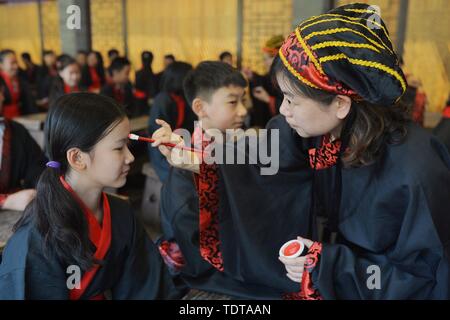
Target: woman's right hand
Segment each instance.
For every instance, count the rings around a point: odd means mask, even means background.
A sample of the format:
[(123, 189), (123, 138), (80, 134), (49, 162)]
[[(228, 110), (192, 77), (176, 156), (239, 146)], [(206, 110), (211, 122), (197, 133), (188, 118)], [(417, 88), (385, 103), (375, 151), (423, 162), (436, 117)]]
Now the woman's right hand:
[(160, 128), (153, 133), (152, 137), (155, 141), (152, 143), (152, 147), (158, 147), (159, 151), (165, 156), (170, 165), (179, 168), (199, 173), (199, 168), (200, 160), (197, 155), (193, 152), (179, 148), (173, 148), (163, 145), (163, 143), (173, 143), (179, 146), (184, 146), (184, 141), (182, 137), (172, 132), (169, 124), (164, 121), (160, 119), (156, 119), (156, 123), (161, 126)]

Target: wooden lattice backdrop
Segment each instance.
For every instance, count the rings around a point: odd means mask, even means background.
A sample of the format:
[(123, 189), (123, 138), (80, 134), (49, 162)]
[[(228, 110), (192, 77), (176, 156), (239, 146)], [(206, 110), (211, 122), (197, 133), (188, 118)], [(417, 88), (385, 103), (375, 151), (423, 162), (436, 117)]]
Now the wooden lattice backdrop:
[(243, 0), (243, 18), (242, 61), (242, 65), (250, 67), (260, 73), (267, 72), (263, 59), (262, 48), (266, 41), (273, 35), (281, 34), (287, 36), (292, 28), (292, 0)]
[(124, 45), (123, 22), (123, 15), (122, 0), (92, 0), (90, 1), (92, 40), (92, 48), (97, 51), (101, 52), (105, 61), (105, 66), (109, 65), (107, 57), (107, 51), (112, 48), (119, 50), (120, 54), (123, 55), (125, 50)]

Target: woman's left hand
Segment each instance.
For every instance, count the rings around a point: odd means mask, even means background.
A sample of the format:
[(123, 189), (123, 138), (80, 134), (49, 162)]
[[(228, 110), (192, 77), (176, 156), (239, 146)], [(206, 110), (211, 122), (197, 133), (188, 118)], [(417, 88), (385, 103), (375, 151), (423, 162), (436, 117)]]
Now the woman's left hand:
[[(296, 282), (300, 283), (301, 282), (304, 270), (304, 265), (306, 258), (305, 256), (301, 256), (296, 258), (288, 258), (280, 256), (279, 255), (279, 260), (284, 264), (287, 271), (287, 277), (293, 281)], [(298, 237), (297, 236), (297, 240), (299, 240), (303, 242), (308, 249), (313, 245), (313, 241), (304, 238)]]

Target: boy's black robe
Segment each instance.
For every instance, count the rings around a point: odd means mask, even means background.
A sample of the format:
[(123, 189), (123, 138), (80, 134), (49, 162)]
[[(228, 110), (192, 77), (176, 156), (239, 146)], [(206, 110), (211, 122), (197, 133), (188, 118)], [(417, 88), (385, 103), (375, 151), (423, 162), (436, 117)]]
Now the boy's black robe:
[(184, 282), (191, 288), (224, 294), (235, 298), (246, 299), (278, 299), (281, 294), (271, 287), (247, 283), (234, 279), (232, 275), (219, 271), (202, 258), (200, 254), (199, 243), (199, 201), (194, 180), (194, 174), (190, 172), (175, 168), (171, 168), (166, 182), (163, 186), (161, 192), (160, 212), (161, 214), (161, 223), (163, 234), (162, 240), (165, 240), (177, 243), (183, 255), (185, 261), (185, 265), (180, 271), (179, 275)]

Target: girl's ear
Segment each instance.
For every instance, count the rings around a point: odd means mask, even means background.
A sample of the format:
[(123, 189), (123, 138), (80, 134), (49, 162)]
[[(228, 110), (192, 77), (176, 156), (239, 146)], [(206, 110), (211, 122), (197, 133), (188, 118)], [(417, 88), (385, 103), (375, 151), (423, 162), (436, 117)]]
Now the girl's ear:
[(336, 113), (337, 118), (341, 120), (345, 119), (349, 113), (352, 103), (351, 98), (347, 96), (341, 95), (337, 95), (334, 102), (335, 103), (337, 104)]
[(197, 116), (200, 119), (204, 118), (206, 115), (205, 106), (203, 101), (199, 98), (195, 98), (192, 103), (192, 109), (193, 111)]
[(68, 150), (66, 155), (69, 166), (74, 170), (79, 172), (85, 170), (87, 166), (86, 160), (86, 154), (79, 149), (77, 148), (72, 148)]

